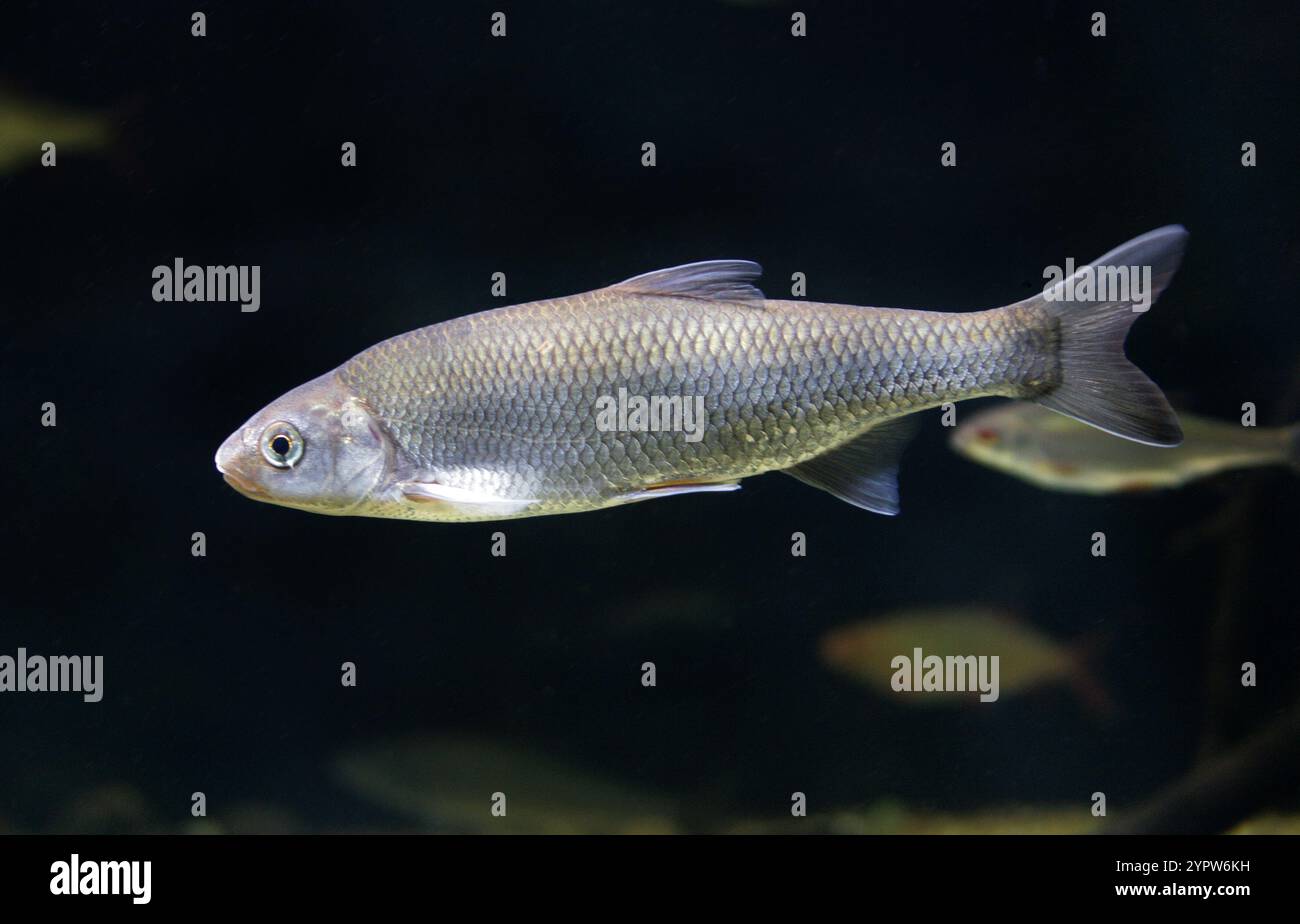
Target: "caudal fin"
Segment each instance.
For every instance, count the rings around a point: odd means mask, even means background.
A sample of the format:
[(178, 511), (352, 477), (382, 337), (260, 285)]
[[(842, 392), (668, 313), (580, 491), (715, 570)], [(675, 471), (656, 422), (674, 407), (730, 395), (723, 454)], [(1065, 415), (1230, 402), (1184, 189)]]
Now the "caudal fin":
[(1300, 474), (1300, 424), (1293, 424), (1285, 429), (1284, 434), (1286, 460), (1293, 470)]
[(1130, 325), (1152, 305), (1171, 280), (1180, 262), (1189, 233), (1182, 226), (1172, 225), (1153, 230), (1118, 247), (1020, 305), (1036, 304), (1059, 321), (1059, 357), (1061, 381), (1054, 389), (1034, 399), (1039, 404), (1120, 437), (1155, 446), (1175, 446), (1182, 442), (1182, 431), (1176, 416), (1160, 389), (1125, 357), (1123, 347)]

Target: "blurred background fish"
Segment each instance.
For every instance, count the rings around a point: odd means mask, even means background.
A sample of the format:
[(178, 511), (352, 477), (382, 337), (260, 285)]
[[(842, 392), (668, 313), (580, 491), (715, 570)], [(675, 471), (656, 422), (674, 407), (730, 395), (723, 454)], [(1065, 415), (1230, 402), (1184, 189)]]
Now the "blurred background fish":
[(898, 611), (880, 618), (846, 625), (826, 633), (819, 642), (820, 659), (832, 670), (856, 680), (893, 699), (920, 705), (948, 705), (977, 698), (978, 692), (930, 692), (915, 695), (897, 693), (890, 684), (897, 670), (891, 662), (900, 654), (912, 658), (914, 649), (920, 648), (925, 656), (999, 656), (999, 695), (1016, 695), (1041, 687), (1067, 683), (1091, 710), (1104, 713), (1111, 709), (1110, 699), (1086, 668), (1080, 647), (1061, 644), (1008, 612), (989, 607), (955, 606)]
[(144, 833), (155, 829), (158, 824), (158, 812), (137, 786), (122, 782), (107, 782), (74, 793), (50, 821), (49, 831), (59, 834), (127, 834)]
[[(790, 834), (809, 833), (809, 827), (816, 826), (816, 833), (855, 835), (959, 835), (984, 834), (1053, 835), (1094, 834), (1103, 829), (1102, 819), (1093, 816), (1087, 807), (1065, 804), (1007, 804), (963, 812), (940, 811), (911, 804), (896, 798), (884, 798), (863, 807), (839, 809), (817, 819), (759, 818), (734, 820), (721, 827), (724, 834)], [(1237, 835), (1260, 834), (1300, 834), (1300, 815), (1274, 812), (1266, 812), (1246, 819), (1223, 832)]]
[(115, 138), (114, 118), (110, 113), (88, 110), (32, 99), (0, 86), (0, 176), (39, 166), (41, 162), (42, 144), (53, 141), (58, 151), (97, 152), (110, 146)]
[(1178, 487), (1192, 481), (1234, 469), (1287, 465), (1300, 470), (1300, 425), (1272, 428), (1247, 426), (1180, 413), (1185, 442), (1176, 448), (1154, 447), (1113, 438), (1077, 420), (1028, 404), (1015, 403), (993, 406), (966, 418), (951, 436), (951, 447), (968, 458), (1048, 490), (1095, 494), (1144, 491)]
[[(676, 831), (675, 806), (667, 797), (601, 776), (561, 758), (489, 739), (454, 734), (393, 740), (347, 751), (334, 762), (334, 776), (343, 786), (367, 800), (437, 831), (484, 833), (670, 833)], [(498, 817), (492, 812), (495, 792), (505, 795), (505, 813)]]

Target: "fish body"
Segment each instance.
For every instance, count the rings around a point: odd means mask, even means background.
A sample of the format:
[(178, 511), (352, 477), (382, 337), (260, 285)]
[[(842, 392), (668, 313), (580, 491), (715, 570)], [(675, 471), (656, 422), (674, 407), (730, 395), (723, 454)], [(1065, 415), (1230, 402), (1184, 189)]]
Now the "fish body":
[[(517, 306), (415, 331), (366, 351), (343, 367), (337, 379), (384, 421), (404, 460), (420, 473), (474, 495), (527, 501), (529, 514), (566, 513), (618, 504), (652, 485), (733, 483), (755, 474), (794, 467), (864, 433), (870, 425), (944, 402), (1048, 377), (1041, 344), (1047, 332), (1012, 314), (952, 315), (779, 301), (702, 305), (689, 299), (603, 292)], [(675, 431), (601, 431), (596, 401), (621, 391), (634, 395), (702, 396), (708, 418), (702, 439), (694, 443)], [(398, 501), (383, 508), (384, 515), (417, 516), (422, 509)]]
[[(886, 695), (897, 696), (891, 684), (898, 670), (893, 661), (898, 656), (912, 658), (915, 650), (920, 648), (924, 656), (949, 657), (998, 656), (999, 684), (1002, 694), (1012, 695), (1059, 683), (1075, 684), (1090, 703), (1104, 700), (1084, 670), (1080, 654), (1010, 614), (994, 608), (966, 606), (909, 610), (831, 630), (819, 642), (820, 659), (831, 669), (852, 678)], [(906, 701), (925, 704), (942, 703), (973, 694), (949, 692), (907, 697)]]
[(677, 805), (673, 799), (655, 790), (601, 776), (586, 767), (550, 754), (475, 736), (449, 734), (434, 736), (416, 736), (377, 742), (339, 755), (333, 763), (334, 776), (346, 787), (382, 807), (413, 818), (435, 830), (499, 833), (575, 834), (580, 833), (670, 833), (676, 829)]
[(108, 146), (113, 140), (114, 131), (108, 114), (83, 111), (31, 101), (0, 90), (0, 175), (41, 164), (42, 144), (53, 141), (59, 149), (94, 151)]
[[(1122, 341), (1136, 314), (1131, 301), (1081, 304), (1051, 300), (1053, 290), (1006, 307), (962, 314), (766, 299), (753, 283), (760, 269), (747, 261), (712, 261), (650, 273), (595, 292), (495, 309), (437, 324), (386, 340), (274, 402), (236, 431), (217, 452), (217, 466), (231, 484), (252, 498), (325, 513), (443, 521), (488, 520), (584, 511), (674, 494), (735, 489), (743, 478), (778, 469), (866, 509), (893, 514), (898, 510), (896, 470), (908, 430), (907, 416), (942, 403), (995, 394), (1039, 402), (1130, 439), (1171, 446), (1181, 438), (1176, 419), (1156, 386), (1123, 358)], [(1094, 262), (1153, 266), (1156, 295), (1176, 270), (1187, 232), (1174, 226), (1149, 233)]]
[(1300, 466), (1300, 427), (1258, 428), (1181, 413), (1184, 442), (1176, 448), (1160, 449), (1111, 438), (1079, 422), (1029, 404), (1007, 404), (984, 409), (964, 420), (954, 432), (950, 443), (956, 451), (976, 461), (1046, 489), (1097, 495), (1173, 488), (1229, 470), (1278, 465)]

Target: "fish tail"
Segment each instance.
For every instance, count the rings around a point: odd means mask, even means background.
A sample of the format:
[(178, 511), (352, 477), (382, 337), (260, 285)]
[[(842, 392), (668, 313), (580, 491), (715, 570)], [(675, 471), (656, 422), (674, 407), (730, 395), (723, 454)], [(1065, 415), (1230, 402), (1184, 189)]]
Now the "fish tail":
[[(1164, 290), (1179, 266), (1188, 234), (1182, 226), (1173, 225), (1153, 230), (1118, 247), (1018, 306), (1039, 306), (1056, 324), (1059, 379), (1053, 388), (1030, 400), (1117, 436), (1155, 446), (1175, 446), (1182, 442), (1182, 430), (1175, 414), (1159, 387), (1125, 357), (1123, 347), (1129, 328)], [(1107, 297), (1114, 297), (1119, 290), (1132, 297), (1113, 301), (1073, 296), (1090, 268), (1092, 280), (1108, 280)], [(1124, 277), (1129, 281), (1120, 289), (1116, 278)], [(1101, 288), (1094, 283), (1091, 291), (1101, 293)]]
[(1093, 671), (1091, 665), (1099, 656), (1109, 639), (1103, 636), (1094, 636), (1074, 642), (1070, 647), (1070, 662), (1068, 672), (1068, 682), (1076, 696), (1088, 712), (1099, 721), (1113, 718), (1119, 710), (1115, 700)]
[(1284, 429), (1284, 450), (1286, 463), (1294, 470), (1300, 473), (1300, 424), (1294, 424)]

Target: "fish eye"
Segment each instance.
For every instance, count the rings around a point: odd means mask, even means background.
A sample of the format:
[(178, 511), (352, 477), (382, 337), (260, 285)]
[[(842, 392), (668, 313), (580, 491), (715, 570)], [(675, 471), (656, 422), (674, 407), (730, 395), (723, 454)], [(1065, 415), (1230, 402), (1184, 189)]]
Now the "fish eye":
[(301, 458), (304, 451), (304, 442), (299, 432), (291, 423), (276, 421), (267, 426), (263, 431), (260, 441), (261, 453), (267, 462), (276, 468), (292, 468)]

